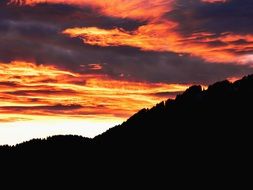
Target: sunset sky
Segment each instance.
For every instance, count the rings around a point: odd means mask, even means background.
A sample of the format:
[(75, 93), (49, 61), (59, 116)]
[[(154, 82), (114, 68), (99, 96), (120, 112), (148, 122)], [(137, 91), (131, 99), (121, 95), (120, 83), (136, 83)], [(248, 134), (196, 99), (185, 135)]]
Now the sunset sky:
[(53, 135), (62, 134), (72, 134), (93, 137), (122, 122), (142, 108), (150, 107), (163, 100), (174, 97), (193, 84), (200, 84), (204, 86), (219, 80), (227, 79), (234, 80), (248, 74), (253, 73), (253, 0), (247, 0), (77, 0), (0, 0), (0, 144), (14, 144), (34, 138), (42, 138)]

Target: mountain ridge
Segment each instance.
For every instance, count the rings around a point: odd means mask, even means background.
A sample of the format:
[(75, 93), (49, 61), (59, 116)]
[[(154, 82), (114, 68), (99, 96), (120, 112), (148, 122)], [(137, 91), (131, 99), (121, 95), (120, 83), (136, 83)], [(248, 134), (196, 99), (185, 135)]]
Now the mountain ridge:
[(184, 93), (177, 96), (174, 100), (170, 99), (159, 103), (151, 109), (143, 109), (135, 114), (122, 124), (110, 129), (104, 133), (92, 139), (76, 136), (56, 136), (45, 139), (36, 139), (13, 146), (0, 146), (0, 152), (20, 152), (24, 151), (29, 153), (34, 152), (63, 152), (74, 151), (78, 152), (83, 149), (92, 151), (96, 150), (103, 151), (110, 149), (115, 149), (119, 146), (127, 150), (136, 151), (140, 149), (144, 151), (156, 151), (157, 147), (162, 148), (169, 147), (175, 151), (179, 147), (185, 150), (193, 146), (196, 151), (205, 147), (211, 148), (215, 147), (221, 150), (218, 145), (225, 145), (229, 141), (231, 145), (246, 143), (249, 128), (247, 126), (251, 122), (250, 118), (251, 114), (247, 110), (253, 107), (253, 75), (249, 75), (233, 83), (226, 80), (212, 84), (204, 91), (201, 86), (196, 85), (189, 88)]

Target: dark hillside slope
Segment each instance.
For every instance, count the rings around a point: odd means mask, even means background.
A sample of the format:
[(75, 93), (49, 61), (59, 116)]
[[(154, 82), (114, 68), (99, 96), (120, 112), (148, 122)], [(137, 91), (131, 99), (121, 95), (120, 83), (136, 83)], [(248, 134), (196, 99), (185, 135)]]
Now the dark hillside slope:
[(12, 154), (25, 155), (30, 154), (37, 155), (85, 155), (85, 157), (110, 157), (122, 155), (164, 155), (170, 153), (174, 155), (205, 154), (212, 152), (223, 154), (227, 152), (238, 151), (243, 152), (249, 148), (251, 137), (253, 98), (253, 75), (242, 79), (233, 83), (226, 81), (219, 82), (212, 85), (206, 90), (202, 90), (201, 86), (193, 86), (180, 95), (174, 100), (169, 100), (160, 103), (150, 109), (144, 109), (134, 115), (121, 125), (113, 128), (105, 133), (93, 139), (71, 136), (61, 136), (49, 138), (46, 140), (34, 140), (12, 147), (5, 146), (0, 148), (1, 154)]
[(95, 142), (99, 142), (104, 145), (108, 143), (112, 146), (120, 143), (125, 146), (130, 146), (131, 143), (134, 146), (143, 144), (142, 146), (158, 144), (160, 146), (172, 144), (175, 148), (180, 145), (199, 147), (206, 146), (213, 146), (221, 143), (225, 146), (226, 143), (230, 144), (242, 143), (248, 140), (251, 133), (248, 133), (253, 124), (252, 123), (253, 93), (253, 76), (248, 76), (234, 83), (226, 81), (219, 82), (212, 85), (206, 90), (202, 90), (201, 86), (193, 86), (180, 95), (174, 100), (168, 100), (157, 105), (151, 109), (144, 109), (133, 116), (120, 126), (113, 128), (106, 133), (95, 138)]

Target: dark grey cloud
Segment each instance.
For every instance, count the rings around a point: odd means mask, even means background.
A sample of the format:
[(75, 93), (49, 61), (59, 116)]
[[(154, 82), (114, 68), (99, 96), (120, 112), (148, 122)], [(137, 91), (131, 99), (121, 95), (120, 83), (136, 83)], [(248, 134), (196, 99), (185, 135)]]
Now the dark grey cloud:
[(242, 66), (236, 65), (231, 63), (229, 64), (220, 64), (203, 62), (201, 59), (187, 55), (182, 56), (172, 53), (165, 53), (145, 52), (145, 53), (128, 56), (123, 55), (115, 57), (114, 59), (109, 59), (116, 63), (113, 67), (108, 67), (106, 72), (113, 76), (120, 75), (118, 74), (123, 73), (125, 77), (129, 79), (144, 80), (154, 82), (185, 83), (197, 83), (207, 84), (233, 76), (240, 76), (249, 74), (253, 72), (253, 69), (246, 65)]
[(181, 0), (179, 1), (175, 1), (175, 7), (173, 11), (167, 15), (169, 19), (172, 19), (180, 24), (179, 31), (184, 34), (190, 34), (196, 32), (209, 32), (220, 33), (230, 31), (243, 34), (252, 33), (253, 29), (252, 21), (253, 15), (253, 0), (230, 0), (225, 3), (204, 3), (199, 0)]
[(88, 7), (84, 7), (80, 8), (75, 6), (60, 4), (45, 4), (41, 3), (43, 4), (38, 4), (34, 6), (19, 6), (14, 4), (10, 5), (4, 4), (0, 5), (1, 10), (0, 15), (1, 20), (29, 21), (35, 21), (41, 23), (45, 23), (57, 26), (61, 30), (72, 27), (79, 27), (81, 26), (86, 27), (95, 25), (101, 28), (107, 28), (107, 29), (116, 27), (123, 28), (127, 30), (133, 30), (139, 26), (145, 23), (145, 21), (139, 21), (128, 19), (124, 19), (112, 17), (105, 16), (99, 13), (95, 10)]
[(151, 95), (164, 98), (164, 99), (173, 98), (177, 96), (178, 95), (183, 93), (183, 91), (179, 91), (175, 92), (162, 92), (158, 93), (150, 94)]

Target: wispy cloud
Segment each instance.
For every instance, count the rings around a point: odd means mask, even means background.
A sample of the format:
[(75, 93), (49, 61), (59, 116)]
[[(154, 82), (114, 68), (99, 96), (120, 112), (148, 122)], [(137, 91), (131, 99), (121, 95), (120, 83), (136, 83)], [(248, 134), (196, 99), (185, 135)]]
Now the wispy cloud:
[(125, 118), (143, 107), (151, 106), (157, 102), (162, 100), (156, 93), (181, 91), (187, 88), (187, 85), (183, 85), (155, 83), (149, 83), (125, 81), (120, 81), (112, 79), (104, 75), (80, 74), (58, 69), (52, 66), (36, 65), (32, 63), (22, 62), (13, 62), (8, 64), (4, 63), (0, 63), (0, 98), (1, 102), (0, 111), (1, 114), (20, 115), (31, 115), (31, 120), (34, 115), (51, 115), (83, 117), (93, 115), (111, 116)]

